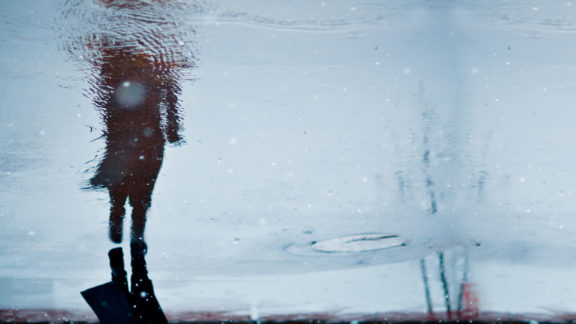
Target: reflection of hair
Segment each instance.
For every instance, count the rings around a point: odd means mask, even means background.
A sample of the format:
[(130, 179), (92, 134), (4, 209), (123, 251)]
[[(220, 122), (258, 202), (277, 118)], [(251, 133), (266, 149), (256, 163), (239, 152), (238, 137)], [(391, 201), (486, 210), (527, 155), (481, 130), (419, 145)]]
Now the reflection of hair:
[(167, 3), (172, 1), (174, 0), (147, 0), (149, 1), (143, 0), (99, 0), (97, 1), (108, 7), (121, 8), (137, 8), (147, 6), (151, 4), (152, 3)]
[(134, 54), (144, 54), (151, 58), (158, 65), (163, 65), (167, 67), (184, 69), (194, 67), (195, 57), (195, 32), (190, 23), (193, 19), (194, 14), (198, 14), (202, 10), (197, 1), (179, 0), (95, 0), (91, 2), (80, 0), (65, 0), (57, 25), (62, 48), (73, 61), (84, 63), (82, 67), (87, 69), (86, 62), (93, 66), (98, 66), (102, 58), (104, 48), (115, 47), (122, 47)]

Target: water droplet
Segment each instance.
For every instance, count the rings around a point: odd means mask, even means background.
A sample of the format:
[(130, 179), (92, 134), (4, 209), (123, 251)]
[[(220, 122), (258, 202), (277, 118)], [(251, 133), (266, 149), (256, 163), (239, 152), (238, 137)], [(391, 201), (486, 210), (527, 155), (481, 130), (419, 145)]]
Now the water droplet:
[(146, 87), (142, 84), (135, 82), (126, 81), (122, 83), (121, 87), (117, 88), (114, 94), (116, 100), (122, 108), (131, 110), (134, 109), (145, 100), (146, 96)]
[(146, 137), (152, 137), (154, 133), (154, 130), (150, 128), (145, 128), (143, 132), (143, 135)]

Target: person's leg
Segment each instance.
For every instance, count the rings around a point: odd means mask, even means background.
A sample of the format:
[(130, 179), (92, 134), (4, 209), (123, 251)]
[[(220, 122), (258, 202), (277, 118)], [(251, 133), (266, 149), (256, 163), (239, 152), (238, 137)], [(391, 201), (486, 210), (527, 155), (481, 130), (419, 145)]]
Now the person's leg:
[(130, 203), (132, 207), (132, 219), (131, 240), (131, 244), (139, 244), (140, 242), (144, 243), (144, 234), (145, 228), (148, 209), (150, 208), (151, 202), (151, 192), (147, 193), (143, 193), (132, 195), (130, 197)]
[(109, 237), (112, 242), (117, 243), (122, 243), (123, 225), (123, 221), (125, 213), (125, 204), (127, 199), (128, 193), (126, 189), (125, 185), (121, 184), (116, 186), (109, 188), (110, 200), (111, 208), (110, 208), (109, 231)]
[(120, 286), (123, 292), (129, 297), (128, 285), (127, 280), (127, 272), (125, 271), (123, 255), (122, 248), (118, 247), (110, 250), (108, 254), (109, 255), (110, 265), (111, 271), (112, 281)]
[(145, 243), (144, 234), (148, 211), (151, 206), (152, 195), (157, 177), (161, 167), (163, 155), (163, 140), (158, 141), (150, 139), (150, 143), (147, 143), (146, 148), (141, 151), (139, 155), (140, 157), (133, 167), (133, 174), (131, 178), (129, 193), (129, 201), (132, 208), (132, 221), (131, 244), (141, 244), (144, 249), (139, 249), (145, 253)]
[[(148, 276), (145, 258), (145, 251), (141, 251), (145, 244), (143, 240), (135, 242), (131, 242), (131, 264), (132, 268), (131, 285), (131, 293), (133, 305), (132, 310), (135, 316), (135, 323), (142, 323), (167, 324), (168, 322), (155, 295), (152, 282)], [(143, 244), (138, 244), (140, 242)]]

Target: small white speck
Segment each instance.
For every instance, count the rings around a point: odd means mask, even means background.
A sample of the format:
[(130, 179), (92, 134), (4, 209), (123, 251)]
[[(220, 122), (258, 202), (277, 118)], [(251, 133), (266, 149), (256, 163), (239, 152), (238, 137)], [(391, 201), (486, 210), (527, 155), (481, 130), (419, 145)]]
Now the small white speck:
[(139, 158), (141, 160), (145, 160), (145, 159), (144, 155), (140, 155)]
[(238, 139), (233, 137), (231, 138), (229, 138), (228, 143), (231, 145), (237, 145), (238, 143)]
[(525, 178), (520, 178), (519, 181), (523, 183), (527, 181), (526, 180)]
[(228, 169), (227, 172), (229, 174), (233, 174), (234, 172), (234, 170), (232, 169)]
[(412, 72), (410, 68), (406, 67), (408, 68), (404, 68), (403, 73), (407, 75), (411, 74), (411, 72)]
[(538, 7), (533, 7), (532, 10), (535, 11), (539, 11), (540, 8)]
[(358, 9), (355, 7), (351, 7), (350, 9), (351, 11), (355, 11)]
[(32, 230), (31, 229), (28, 233), (29, 236), (35, 236), (35, 232)]
[(130, 87), (131, 83), (128, 81), (124, 81), (126, 82), (123, 82), (122, 86), (125, 87)]
[(46, 132), (43, 130), (42, 129), (39, 133), (40, 136), (45, 136)]

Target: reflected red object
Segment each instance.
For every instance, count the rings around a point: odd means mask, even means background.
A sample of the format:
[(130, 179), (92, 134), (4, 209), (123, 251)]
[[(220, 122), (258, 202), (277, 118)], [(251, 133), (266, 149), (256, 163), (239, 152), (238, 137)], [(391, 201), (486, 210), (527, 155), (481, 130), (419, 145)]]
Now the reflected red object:
[(461, 312), (461, 317), (464, 319), (471, 319), (478, 318), (480, 313), (479, 306), (479, 298), (476, 285), (471, 283), (463, 283), (462, 288), (463, 308)]

